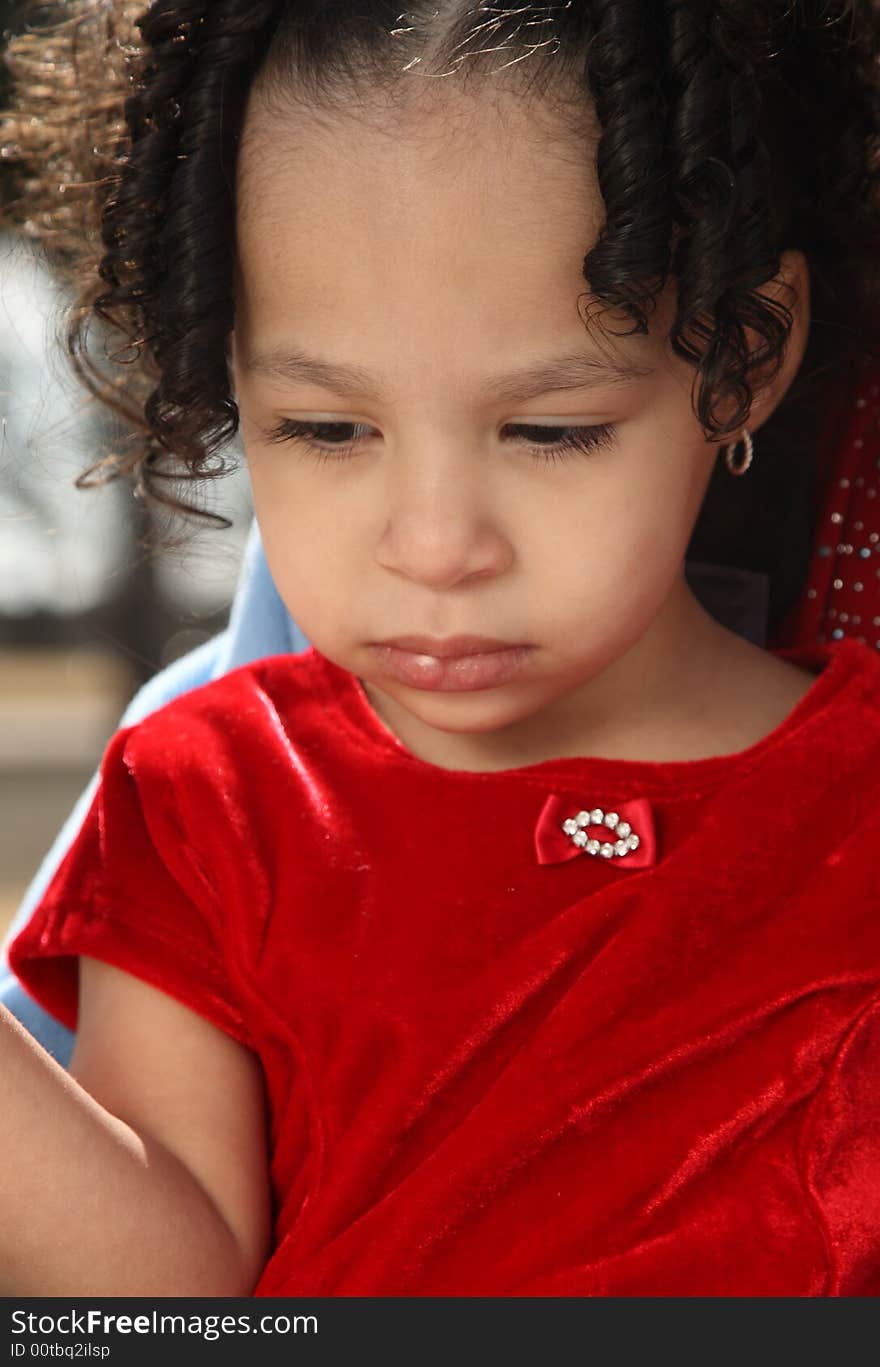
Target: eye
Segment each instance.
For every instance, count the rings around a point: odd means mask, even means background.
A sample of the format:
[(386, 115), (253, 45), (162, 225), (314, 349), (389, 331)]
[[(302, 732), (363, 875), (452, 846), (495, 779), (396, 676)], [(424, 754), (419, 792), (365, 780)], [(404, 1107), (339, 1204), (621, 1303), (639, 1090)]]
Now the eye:
[(528, 425), (518, 424), (509, 426), (518, 431), (552, 437), (557, 433), (566, 434), (550, 441), (536, 440), (533, 436), (529, 443), (537, 459), (551, 461), (567, 460), (579, 454), (588, 454), (602, 447), (612, 446), (616, 438), (616, 429), (612, 423), (592, 426), (578, 426), (556, 427), (548, 425)]
[[(507, 430), (531, 435), (524, 439), (538, 461), (555, 461), (566, 460), (613, 444), (616, 438), (616, 429), (613, 424), (590, 426), (565, 426), (508, 424)], [(363, 424), (340, 422), (312, 422), (283, 418), (266, 435), (271, 443), (290, 442), (304, 447), (318, 461), (343, 460), (356, 453), (358, 437), (342, 437), (345, 432), (365, 433), (371, 430)]]
[(284, 418), (266, 435), (271, 443), (288, 442), (305, 447), (318, 461), (342, 459), (354, 453), (355, 440), (334, 440), (334, 436), (346, 431), (369, 431), (363, 424), (340, 422), (310, 422)]

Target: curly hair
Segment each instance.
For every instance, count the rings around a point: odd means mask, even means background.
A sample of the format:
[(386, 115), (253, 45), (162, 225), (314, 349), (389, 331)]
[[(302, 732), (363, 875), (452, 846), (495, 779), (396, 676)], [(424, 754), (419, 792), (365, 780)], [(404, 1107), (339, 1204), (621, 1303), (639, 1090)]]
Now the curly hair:
[[(60, 18), (9, 40), (7, 59), (17, 89), (5, 118), (3, 155), (24, 183), (8, 215), (40, 238), (78, 286), (66, 340), (75, 369), (89, 389), (130, 423), (138, 437), (127, 453), (103, 457), (79, 482), (129, 475), (142, 497), (204, 518), (160, 482), (209, 478), (228, 469), (221, 453), (239, 427), (229, 380), (226, 345), (233, 322), (236, 162), (247, 96), (257, 77), (270, 90), (318, 105), (406, 94), (409, 71), (444, 76), (460, 88), (538, 96), (579, 129), (586, 109), (598, 120), (597, 173), (606, 216), (598, 239), (583, 259), (584, 280), (603, 311), (622, 312), (640, 334), (670, 274), (679, 288), (669, 343), (695, 370), (692, 406), (708, 440), (731, 439), (747, 420), (756, 383), (769, 383), (782, 364), (793, 320), (787, 305), (759, 289), (779, 274), (783, 249), (803, 249), (811, 270), (812, 317), (807, 352), (794, 383), (762, 431), (762, 456), (749, 480), (711, 481), (690, 553), (770, 571), (772, 616), (780, 617), (801, 587), (809, 552), (796, 520), (816, 499), (819, 418), (854, 366), (880, 352), (878, 149), (880, 10), (876, 0), (577, 0), (550, 5), (414, 0), (404, 15), (395, 0), (156, 0), (143, 12), (128, 0), (75, 0)], [(95, 318), (121, 337), (118, 350), (98, 357), (88, 343)]]

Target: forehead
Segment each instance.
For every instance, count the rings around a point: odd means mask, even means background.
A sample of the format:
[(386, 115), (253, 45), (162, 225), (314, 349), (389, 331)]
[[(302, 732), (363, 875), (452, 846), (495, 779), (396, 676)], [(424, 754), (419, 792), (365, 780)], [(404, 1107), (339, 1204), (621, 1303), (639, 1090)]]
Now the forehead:
[(242, 139), (237, 190), (238, 278), (236, 324), (263, 348), (297, 334), (328, 355), (363, 355), (403, 344), (427, 359), (458, 353), (462, 367), (492, 352), (533, 351), (555, 332), (567, 330), (569, 341), (584, 333), (577, 302), (590, 294), (581, 267), (605, 219), (595, 171), (595, 134), (587, 112), (580, 127), (549, 109), (504, 98), (451, 103), (432, 94), (384, 109), (317, 112), (254, 97), (249, 106)]
[(448, 100), (423, 95), (404, 106), (398, 101), (384, 110), (317, 112), (255, 98), (249, 106), (242, 139), (237, 190), (237, 221), (240, 261), (244, 275), (297, 274), (295, 257), (301, 259), (310, 280), (347, 273), (347, 262), (398, 274), (434, 267), (439, 274), (457, 262), (459, 270), (497, 273), (552, 272), (562, 257), (578, 266), (601, 225), (603, 211), (595, 177), (595, 148), (547, 110), (520, 106), (511, 100)]

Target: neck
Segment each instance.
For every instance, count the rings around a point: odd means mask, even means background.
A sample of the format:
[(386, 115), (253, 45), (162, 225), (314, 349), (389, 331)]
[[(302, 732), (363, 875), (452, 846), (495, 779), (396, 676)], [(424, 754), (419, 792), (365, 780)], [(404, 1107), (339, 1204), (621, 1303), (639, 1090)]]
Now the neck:
[(365, 683), (364, 690), (376, 714), (414, 755), (441, 768), (474, 772), (489, 772), (535, 764), (549, 759), (585, 756), (600, 758), (643, 759), (687, 757), (688, 744), (711, 745), (714, 734), (721, 740), (714, 753), (725, 753), (718, 703), (730, 698), (730, 680), (739, 678), (766, 653), (716, 622), (694, 596), (683, 574), (658, 615), (643, 636), (598, 673), (540, 711), (492, 732), (444, 732), (414, 716), (393, 699)]

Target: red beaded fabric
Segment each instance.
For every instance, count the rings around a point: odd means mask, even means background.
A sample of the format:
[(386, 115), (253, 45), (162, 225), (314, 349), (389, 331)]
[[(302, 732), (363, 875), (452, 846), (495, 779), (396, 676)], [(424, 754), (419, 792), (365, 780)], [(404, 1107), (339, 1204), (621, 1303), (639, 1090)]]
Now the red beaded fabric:
[(847, 635), (880, 651), (880, 364), (865, 364), (842, 400), (828, 416), (821, 440), (819, 475), (822, 493), (817, 517), (808, 580), (798, 601), (769, 645), (779, 647), (839, 640)]

